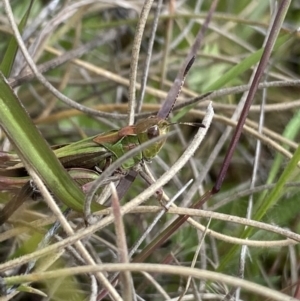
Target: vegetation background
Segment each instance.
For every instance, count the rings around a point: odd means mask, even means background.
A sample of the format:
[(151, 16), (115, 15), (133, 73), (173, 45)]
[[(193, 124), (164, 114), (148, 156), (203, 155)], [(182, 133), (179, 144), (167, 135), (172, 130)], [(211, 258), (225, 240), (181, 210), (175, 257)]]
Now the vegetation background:
[[(257, 90), (244, 131), (235, 152), (220, 192), (206, 202), (201, 212), (193, 217), (197, 224), (185, 222), (157, 249), (134, 268), (140, 272), (121, 274), (116, 290), (126, 301), (134, 290), (136, 300), (177, 300), (182, 295), (182, 300), (273, 300), (264, 286), (276, 293), (283, 292), (287, 301), (290, 296), (300, 299), (298, 274), (299, 266), (299, 172), (296, 167), (272, 201), (266, 203), (267, 198), (285, 169), (298, 146), (300, 121), (299, 108), (299, 35), (293, 32), (299, 27), (300, 13), (300, 2), (292, 0), (279, 36), (289, 37), (275, 48), (263, 78), (263, 88)], [(19, 1), (11, 0), (10, 4), (16, 21), (20, 26), (26, 46), (37, 65), (43, 68), (47, 62), (65, 53), (67, 57), (66, 62), (45, 73), (46, 78), (54, 87), (79, 104), (112, 114), (108, 117), (95, 117), (71, 108), (59, 100), (36, 79), (19, 83), (14, 89), (24, 107), (49, 145), (66, 144), (113, 129), (117, 129), (126, 125), (126, 118), (115, 117), (114, 113), (126, 114), (128, 109), (130, 68), (137, 24), (144, 1), (32, 1)], [(259, 57), (255, 54), (262, 48), (279, 1), (241, 1), (224, 0), (219, 2), (203, 41), (203, 45), (187, 78), (178, 101), (182, 102), (210, 91), (219, 90), (210, 98), (216, 115), (203, 143), (187, 164), (162, 188), (171, 199), (179, 190), (182, 194), (176, 199), (177, 211), (171, 209), (160, 218), (133, 256), (133, 260), (148, 245), (180, 214), (214, 185), (232, 137), (237, 117), (232, 117), (236, 109), (243, 107), (244, 91), (240, 88), (248, 84)], [(37, 246), (55, 219), (47, 205), (40, 200), (27, 200), (1, 228), (0, 270), (3, 278), (3, 300), (119, 300), (112, 294), (106, 296), (105, 284), (97, 282), (101, 276), (92, 274), (87, 262), (75, 250), (71, 242), (64, 253), (59, 247), (40, 259), (37, 250), (67, 239), (66, 231), (60, 229), (46, 246)], [(163, 2), (155, 37), (145, 96), (142, 101), (142, 112), (158, 111), (211, 5), (211, 1), (192, 0)], [(95, 233), (89, 232), (82, 241), (85, 249), (99, 266), (105, 267), (105, 263), (124, 263), (132, 259), (125, 255), (153, 221), (160, 208), (156, 198), (152, 197), (140, 207), (123, 217), (124, 233), (120, 216)], [(176, 125), (174, 135), (168, 139), (162, 150), (149, 166), (154, 177), (158, 178), (174, 164), (189, 144), (198, 129)], [(0, 60), (2, 69), (5, 61), (10, 64), (8, 77), (11, 84), (19, 76), (29, 71), (22, 54), (13, 55), (12, 32), (2, 1), (0, 5)], [(154, 0), (143, 34), (137, 72), (137, 82), (141, 83), (156, 5)], [(182, 121), (201, 122), (208, 103), (206, 99), (180, 117)], [(147, 184), (139, 177), (121, 201), (122, 206), (147, 189)], [(27, 254), (39, 259), (31, 273), (37, 272), (33, 278), (9, 277), (23, 274), (28, 260)], [(82, 218), (74, 214), (66, 219), (74, 232), (79, 233), (85, 228)], [(13, 151), (14, 136), (10, 141), (2, 130), (0, 138), (2, 151)], [(5, 205), (15, 193), (0, 185), (1, 206)], [(107, 268), (105, 275), (113, 284), (115, 270)], [(184, 186), (191, 179), (198, 179), (196, 189)], [(81, 47), (83, 51), (79, 58), (72, 58), (72, 51)], [(239, 219), (257, 217), (262, 224)], [(167, 270), (166, 264), (175, 267), (172, 273)], [(16, 282), (23, 285), (11, 289)], [(187, 196), (192, 193), (192, 200), (187, 201)], [(213, 279), (209, 271), (217, 272)], [(138, 87), (137, 100), (141, 96)]]

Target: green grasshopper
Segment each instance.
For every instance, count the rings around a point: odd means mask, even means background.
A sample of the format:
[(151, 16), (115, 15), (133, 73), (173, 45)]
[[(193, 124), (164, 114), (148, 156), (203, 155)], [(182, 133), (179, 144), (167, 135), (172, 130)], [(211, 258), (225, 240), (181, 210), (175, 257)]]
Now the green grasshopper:
[[(123, 155), (129, 150), (138, 146), (142, 143), (150, 139), (166, 134), (170, 125), (166, 120), (155, 117), (151, 117), (140, 121), (134, 125), (124, 127), (118, 130), (114, 130), (91, 137), (60, 147), (55, 147), (54, 152), (57, 157), (65, 168), (74, 168), (79, 167), (89, 169), (96, 167), (101, 172), (110, 162), (115, 160)], [(122, 166), (123, 170), (128, 170), (138, 164), (142, 159), (149, 161), (154, 158), (164, 144), (164, 141), (159, 141), (140, 153), (126, 161)], [(20, 162), (17, 155), (9, 153), (1, 152), (0, 161), (7, 172), (11, 171), (15, 171), (24, 167)]]
[[(107, 168), (110, 164), (130, 150), (149, 140), (166, 134), (171, 124), (166, 120), (155, 117), (151, 117), (141, 120), (132, 126), (128, 126), (91, 137), (54, 149), (55, 154), (65, 168), (69, 169), (69, 172), (78, 184), (85, 185), (84, 178), (91, 181), (95, 179), (95, 174), (100, 173)], [(0, 189), (5, 190), (15, 189), (21, 185), (25, 185), (28, 181), (28, 177), (17, 177), (20, 175), (26, 175), (23, 165), (19, 160), (16, 154), (0, 152)], [(143, 161), (151, 161), (160, 150), (166, 139), (162, 139), (156, 142), (133, 157), (124, 162), (119, 170), (120, 176)], [(8, 175), (16, 175), (10, 177)]]
[[(143, 143), (157, 137), (163, 136), (168, 133), (169, 129), (172, 124), (167, 119), (178, 97), (186, 76), (194, 61), (197, 50), (200, 45), (200, 40), (202, 36), (202, 32), (200, 31), (190, 52), (180, 70), (171, 88), (165, 101), (156, 116), (152, 116), (146, 119), (141, 120), (132, 125), (84, 139), (80, 141), (54, 149), (53, 151), (64, 167), (74, 174), (71, 176), (79, 183), (83, 173), (85, 173), (87, 182), (93, 181), (95, 177), (95, 172), (100, 173), (108, 167), (111, 163), (115, 161), (130, 150), (138, 147)], [(3, 223), (18, 207), (24, 200), (26, 196), (32, 196), (34, 193), (25, 171), (24, 167), (16, 154), (0, 152), (0, 189), (4, 189), (9, 190), (9, 187), (23, 186), (17, 198), (13, 201), (8, 203), (0, 214), (0, 223)], [(150, 161), (158, 154), (166, 139), (162, 138), (123, 163), (120, 170), (123, 174), (131, 170), (145, 161)], [(94, 205), (93, 211), (102, 209), (105, 207)], [(78, 206), (71, 209), (78, 211)], [(77, 168), (78, 174), (73, 170)], [(26, 176), (21, 179), (20, 176)], [(201, 123), (199, 126), (204, 127)]]

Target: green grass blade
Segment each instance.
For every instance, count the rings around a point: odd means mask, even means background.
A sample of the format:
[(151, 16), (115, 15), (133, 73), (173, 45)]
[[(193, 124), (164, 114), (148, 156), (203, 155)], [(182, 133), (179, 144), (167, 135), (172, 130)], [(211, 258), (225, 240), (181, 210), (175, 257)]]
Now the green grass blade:
[[(298, 111), (289, 122), (285, 129), (282, 136), (292, 141), (294, 141), (295, 138), (299, 132), (300, 128), (300, 111)], [(279, 153), (277, 153), (275, 157), (274, 161), (270, 170), (266, 184), (270, 184), (274, 182), (277, 176), (283, 161), (284, 157)], [(266, 196), (267, 192), (263, 192), (265, 193), (262, 193), (257, 203), (260, 205), (265, 196)], [(283, 145), (283, 147), (287, 148), (287, 145)]]
[[(11, 88), (2, 73), (0, 73), (0, 121), (1, 125), (16, 147), (16, 150), (25, 161), (34, 169), (54, 195), (67, 206), (77, 211), (83, 211), (84, 194), (72, 179), (67, 172), (62, 166), (29, 117)], [(103, 209), (103, 206), (97, 206), (97, 209)]]
[[(216, 81), (204, 90), (202, 93), (207, 93), (205, 92), (217, 90), (225, 86), (229, 82), (248, 70), (253, 66), (258, 63), (261, 57), (264, 49), (262, 48), (251, 54), (246, 58), (239, 63), (224, 74)], [(186, 114), (198, 104), (194, 104), (185, 107), (181, 110), (172, 118), (172, 122), (176, 122), (182, 118)], [(273, 51), (275, 51), (292, 37), (293, 37), (293, 34), (286, 34), (277, 39)]]
[(298, 167), (297, 166), (297, 165), (300, 160), (300, 146), (298, 146), (298, 147), (294, 154), (292, 158), (289, 162), (284, 170), (275, 186), (271, 191), (264, 199), (261, 206), (258, 209), (253, 218), (253, 219), (260, 220), (264, 217), (267, 212), (280, 198), (282, 194), (285, 190), (283, 189), (285, 184), (286, 183), (292, 178), (293, 174)]
[[(221, 88), (225, 86), (228, 82), (237, 77), (248, 70), (253, 66), (258, 63), (261, 58), (264, 48), (261, 48), (248, 56), (248, 57), (243, 60), (238, 64), (232, 68), (222, 76), (215, 82), (207, 88), (205, 92), (216, 90)], [(289, 34), (285, 34), (277, 39), (273, 49), (273, 53), (275, 51), (292, 37), (293, 35)]]
[[(17, 53), (18, 49), (18, 45), (14, 36), (12, 36), (9, 43), (6, 51), (3, 57), (0, 67), (0, 71), (7, 77), (10, 75), (13, 64), (15, 60), (15, 57)], [(34, 0), (31, 0), (29, 6), (22, 19), (18, 27), (20, 32), (21, 34), (27, 23), (30, 12), (32, 7), (33, 1)]]
[[(298, 168), (297, 165), (300, 160), (300, 145), (295, 152), (291, 160), (290, 160), (275, 186), (266, 196), (262, 202), (262, 205), (258, 209), (254, 215), (253, 220), (259, 221), (265, 216), (269, 209), (277, 203), (280, 199), (284, 191), (284, 186), (292, 177), (296, 169)], [(237, 251), (240, 246), (233, 246), (229, 251), (223, 258), (218, 270), (222, 270), (227, 264)], [(243, 233), (240, 238), (244, 239), (251, 236), (253, 229), (248, 227)]]

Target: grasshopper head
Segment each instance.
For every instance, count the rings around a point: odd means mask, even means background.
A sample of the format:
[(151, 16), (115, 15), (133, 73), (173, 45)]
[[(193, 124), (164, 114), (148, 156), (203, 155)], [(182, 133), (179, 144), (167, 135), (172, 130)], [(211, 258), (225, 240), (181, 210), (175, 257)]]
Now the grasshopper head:
[[(169, 127), (169, 122), (156, 116), (152, 116), (146, 119), (138, 121), (135, 126), (139, 142), (142, 143), (162, 135), (168, 133)], [(143, 150), (143, 158), (148, 161), (155, 157), (158, 153), (162, 147), (165, 142), (165, 139), (163, 139), (148, 147), (148, 148)]]

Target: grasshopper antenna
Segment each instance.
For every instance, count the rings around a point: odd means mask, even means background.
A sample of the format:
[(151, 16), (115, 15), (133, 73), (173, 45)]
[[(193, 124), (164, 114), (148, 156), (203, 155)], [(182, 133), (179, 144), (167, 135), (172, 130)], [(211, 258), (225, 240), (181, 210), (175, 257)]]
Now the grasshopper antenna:
[(201, 128), (205, 128), (205, 125), (201, 123), (191, 122), (175, 122), (173, 123), (169, 123), (168, 126), (177, 125), (185, 125), (193, 127)]

